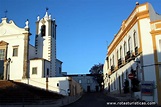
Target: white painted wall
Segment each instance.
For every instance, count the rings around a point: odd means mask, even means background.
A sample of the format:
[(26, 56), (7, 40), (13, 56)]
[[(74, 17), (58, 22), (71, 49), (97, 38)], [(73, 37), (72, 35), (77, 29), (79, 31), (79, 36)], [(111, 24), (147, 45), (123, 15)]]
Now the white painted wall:
[(35, 58), (35, 47), (30, 44), (29, 47), (29, 59)]
[[(7, 18), (2, 18), (2, 22), (0, 27), (0, 41), (2, 41), (2, 40), (8, 43), (9, 43), (8, 46), (7, 55), (7, 59), (10, 58), (11, 58), (10, 66), (9, 71), (10, 79), (13, 80), (18, 79), (22, 79), (23, 73), (23, 66), (24, 58), (23, 60), (24, 56), (24, 34), (22, 33), (30, 33), (23, 28), (21, 28), (17, 27), (13, 21), (9, 21), (9, 22), (8, 24)], [(18, 56), (13, 56), (13, 46), (18, 46)]]
[[(52, 78), (48, 78), (48, 90), (56, 92), (63, 95), (68, 96), (67, 89), (69, 89), (69, 84), (68, 77), (56, 77)], [(21, 80), (21, 82), (31, 85), (33, 85), (33, 86), (41, 88), (46, 89), (46, 78), (33, 78), (31, 79), (32, 78), (28, 79), (29, 80), (25, 79)]]
[[(56, 32), (55, 23), (55, 19), (53, 20), (52, 21), (51, 16), (50, 18), (47, 12), (46, 12), (45, 16), (40, 20), (37, 21), (37, 23), (38, 23), (36, 27), (37, 27), (38, 31), (38, 37), (36, 38), (37, 42), (37, 57), (39, 58), (43, 58), (49, 61), (51, 61), (50, 69), (51, 73), (50, 71), (50, 76), (55, 76), (56, 74)], [(44, 25), (46, 26), (46, 35), (42, 37), (41, 34), (41, 26)]]
[(161, 62), (161, 35), (157, 35), (156, 37), (155, 35), (156, 44), (157, 52), (158, 62)]
[[(96, 86), (98, 86), (98, 92), (99, 90), (99, 85), (96, 80), (95, 80), (93, 76), (88, 76), (84, 74), (85, 75), (81, 75), (81, 74), (77, 76), (72, 76), (71, 74), (71, 76), (74, 80), (82, 86), (83, 90), (83, 91), (87, 92), (87, 87), (90, 86), (90, 90), (91, 92), (95, 92), (96, 90)], [(81, 83), (80, 84), (80, 82), (81, 82)]]
[[(60, 60), (56, 59), (56, 77), (62, 76), (62, 62)], [(61, 68), (61, 72), (60, 70)]]
[[(34, 59), (30, 60), (30, 78), (43, 78), (47, 76), (47, 69), (49, 69), (49, 73), (48, 77), (51, 77), (50, 72), (50, 62), (44, 59), (39, 59), (41, 58), (37, 59)], [(32, 69), (33, 67), (37, 67), (37, 74), (32, 74)]]

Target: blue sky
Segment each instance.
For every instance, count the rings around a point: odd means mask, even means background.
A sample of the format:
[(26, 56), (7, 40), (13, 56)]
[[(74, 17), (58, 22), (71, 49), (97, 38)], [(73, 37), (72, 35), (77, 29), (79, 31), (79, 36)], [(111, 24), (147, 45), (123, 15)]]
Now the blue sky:
[(8, 10), (7, 17), (9, 20), (13, 20), (19, 27), (25, 27), (25, 22), (28, 18), (30, 23), (30, 30), (32, 34), (30, 38), (30, 43), (34, 45), (36, 28), (35, 22), (38, 15), (42, 18), (45, 14), (46, 7), (49, 8), (48, 12), (53, 16), (51, 17), (56, 19), (57, 27), (57, 58), (63, 61), (63, 71), (68, 72), (68, 74), (74, 74), (89, 73), (90, 68), (95, 64), (104, 63), (105, 58), (107, 50), (107, 46), (109, 45), (113, 38), (115, 33), (117, 34), (123, 20), (127, 19), (127, 18), (133, 10), (135, 6), (136, 1), (137, 1), (141, 4), (147, 2), (151, 3), (153, 7), (157, 13), (161, 14), (161, 2), (160, 0), (0, 0), (0, 16), (1, 18), (5, 16), (4, 11)]

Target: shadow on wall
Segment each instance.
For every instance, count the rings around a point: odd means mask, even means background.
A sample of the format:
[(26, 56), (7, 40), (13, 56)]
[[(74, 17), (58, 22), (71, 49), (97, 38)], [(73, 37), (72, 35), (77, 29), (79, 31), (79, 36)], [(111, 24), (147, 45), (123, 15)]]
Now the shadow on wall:
[(74, 79), (69, 80), (68, 77), (54, 77), (52, 78), (41, 78), (29, 79), (25, 79), (21, 80), (21, 82), (37, 87), (47, 90), (49, 90), (60, 94), (66, 96), (70, 95), (71, 96), (79, 94), (82, 92), (82, 89), (78, 83), (73, 80)]
[[(161, 77), (159, 73), (159, 69), (161, 66), (161, 65), (159, 62), (159, 61), (161, 62), (161, 53), (159, 53), (156, 51), (154, 52), (157, 54), (144, 55), (143, 57), (142, 53), (137, 55), (138, 56), (132, 56), (125, 60), (124, 63), (120, 64), (121, 65), (117, 64), (117, 65), (111, 72), (112, 74), (106, 78), (108, 78), (108, 88), (107, 86), (108, 91), (115, 93), (131, 93), (135, 98), (136, 96), (140, 99), (147, 101), (154, 101), (156, 102), (161, 96), (158, 99), (157, 96), (161, 94), (160, 90), (156, 91), (156, 86), (159, 88), (161, 88), (160, 84), (158, 82)], [(143, 83), (146, 81), (155, 83), (152, 85), (154, 85), (151, 90), (145, 89), (146, 87), (143, 88)], [(146, 91), (149, 93), (151, 92), (153, 94), (145, 95)], [(126, 78), (126, 82), (125, 84), (125, 80)], [(148, 85), (147, 88), (149, 88)], [(157, 56), (158, 54), (158, 58)], [(128, 80), (128, 84), (127, 82)], [(143, 93), (144, 91), (145, 93)], [(157, 78), (159, 79), (156, 79)]]

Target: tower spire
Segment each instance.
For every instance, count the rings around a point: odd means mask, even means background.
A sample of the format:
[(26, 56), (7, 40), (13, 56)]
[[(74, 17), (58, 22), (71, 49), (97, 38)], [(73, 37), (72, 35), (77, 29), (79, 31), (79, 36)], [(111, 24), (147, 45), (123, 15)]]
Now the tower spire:
[(46, 6), (46, 12), (45, 17), (48, 17), (48, 8)]

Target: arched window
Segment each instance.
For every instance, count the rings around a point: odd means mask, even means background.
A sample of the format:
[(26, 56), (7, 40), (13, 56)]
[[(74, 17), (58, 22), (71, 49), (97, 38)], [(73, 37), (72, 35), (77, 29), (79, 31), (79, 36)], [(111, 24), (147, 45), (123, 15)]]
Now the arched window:
[(113, 62), (113, 66), (114, 64), (114, 54), (112, 58)]
[(120, 58), (122, 58), (122, 46), (120, 46)]
[(135, 30), (133, 34), (134, 44), (134, 48), (137, 47), (137, 34)]
[(132, 50), (131, 49), (131, 37), (129, 37), (128, 42), (128, 51)]
[(127, 45), (125, 41), (124, 43), (124, 56), (126, 56), (127, 52)]
[(41, 36), (46, 36), (46, 27), (47, 26), (43, 25), (41, 27)]
[(119, 59), (119, 53), (117, 49), (117, 59)]

